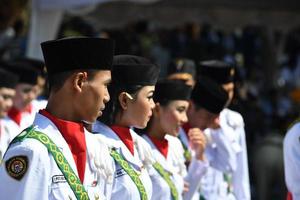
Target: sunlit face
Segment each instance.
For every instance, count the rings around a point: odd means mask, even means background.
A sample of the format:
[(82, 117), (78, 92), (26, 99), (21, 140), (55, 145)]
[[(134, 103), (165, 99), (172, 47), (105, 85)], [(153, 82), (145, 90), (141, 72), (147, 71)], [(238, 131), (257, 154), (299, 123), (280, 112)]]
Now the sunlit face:
[(129, 126), (133, 126), (137, 128), (145, 128), (150, 119), (152, 115), (152, 110), (155, 106), (153, 99), (153, 95), (155, 87), (156, 86), (144, 86), (144, 87), (140, 89), (135, 99), (133, 99), (128, 102), (127, 109), (123, 111), (123, 116), (129, 124), (127, 125)]
[(2, 87), (4, 88), (0, 88), (0, 118), (2, 118), (6, 117), (8, 112), (12, 106), (13, 104), (13, 98), (15, 95), (15, 90), (10, 88), (6, 88)]
[(187, 122), (187, 110), (189, 103), (188, 101), (180, 100), (173, 100), (175, 101), (171, 101), (168, 105), (164, 106), (159, 106), (159, 118), (161, 126), (165, 133), (175, 136), (178, 136), (179, 130), (182, 125)]
[(207, 128), (219, 117), (219, 114), (215, 114), (210, 112), (203, 108), (196, 109), (195, 105), (192, 101), (188, 111), (188, 116), (189, 122), (192, 127), (196, 127), (202, 130), (206, 129)]
[(227, 104), (228, 106), (231, 102), (233, 98), (234, 94), (234, 83), (232, 82), (224, 84), (222, 86), (224, 90), (228, 93), (228, 100)]
[(37, 96), (36, 97), (36, 92), (34, 88), (34, 85), (29, 84), (25, 83), (21, 83), (16, 86), (16, 94), (13, 100), (13, 103), (16, 108), (20, 110), (22, 110), (28, 106)]
[(38, 97), (43, 93), (46, 82), (46, 81), (43, 77), (39, 76), (38, 77), (37, 85), (34, 86), (34, 92), (36, 93), (36, 97)]
[(95, 122), (98, 117), (102, 115), (102, 111), (103, 111), (105, 107), (105, 103), (109, 102), (110, 97), (107, 88), (111, 80), (111, 72), (108, 70), (101, 70), (94, 75), (93, 79), (85, 82), (82, 87), (82, 91), (77, 98), (75, 105), (81, 119), (89, 123), (91, 123)]

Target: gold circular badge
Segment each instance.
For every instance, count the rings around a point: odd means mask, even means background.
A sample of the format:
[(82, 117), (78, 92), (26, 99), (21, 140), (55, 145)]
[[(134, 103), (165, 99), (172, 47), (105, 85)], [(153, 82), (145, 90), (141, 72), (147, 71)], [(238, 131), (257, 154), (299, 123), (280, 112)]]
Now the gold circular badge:
[(28, 158), (25, 156), (14, 156), (5, 162), (6, 168), (7, 173), (13, 178), (17, 180), (21, 180), (25, 174), (27, 170), (28, 164)]

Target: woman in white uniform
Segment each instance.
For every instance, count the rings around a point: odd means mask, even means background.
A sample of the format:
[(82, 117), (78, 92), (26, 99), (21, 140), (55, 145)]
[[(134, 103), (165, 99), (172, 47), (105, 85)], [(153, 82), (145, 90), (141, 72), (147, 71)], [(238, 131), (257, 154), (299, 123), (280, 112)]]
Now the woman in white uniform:
[[(151, 146), (156, 160), (164, 169), (165, 173), (169, 174), (169, 178), (165, 176), (157, 169), (157, 173), (162, 175), (159, 183), (153, 183), (153, 187), (155, 192), (152, 197), (153, 200), (163, 199), (167, 200), (186, 199), (190, 199), (197, 190), (201, 178), (205, 171), (207, 164), (204, 160), (204, 151), (206, 142), (204, 135), (199, 132), (193, 132), (189, 135), (191, 144), (195, 153), (190, 164), (188, 173), (185, 164), (184, 151), (180, 141), (177, 137), (179, 132), (179, 129), (182, 124), (187, 122), (187, 117), (186, 112), (189, 105), (190, 94), (192, 89), (182, 81), (176, 80), (166, 80), (159, 82), (156, 86), (156, 90), (154, 93), (154, 100), (156, 104), (153, 115), (143, 136)], [(188, 184), (184, 189), (184, 182)], [(162, 186), (167, 183), (167, 187)]]
[(119, 199), (141, 200), (151, 199), (152, 193), (152, 183), (150, 177), (153, 173), (152, 165), (154, 161), (151, 155), (151, 151), (150, 147), (143, 138), (136, 134), (131, 127), (141, 128), (145, 128), (152, 114), (152, 110), (154, 107), (153, 94), (159, 73), (159, 68), (146, 59), (141, 57), (128, 55), (119, 55), (114, 57), (112, 76), (112, 82), (109, 89), (111, 100), (109, 104), (107, 105), (102, 117), (93, 125), (92, 129), (94, 133), (101, 133), (96, 135), (98, 138), (102, 138), (108, 144), (111, 149), (111, 156), (115, 159), (116, 171), (114, 177), (112, 199), (120, 200)]

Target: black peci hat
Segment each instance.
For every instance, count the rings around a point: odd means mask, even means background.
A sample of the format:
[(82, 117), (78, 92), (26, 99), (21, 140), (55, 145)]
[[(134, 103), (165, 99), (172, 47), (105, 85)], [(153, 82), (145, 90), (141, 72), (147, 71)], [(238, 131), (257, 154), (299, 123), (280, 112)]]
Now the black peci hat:
[(217, 83), (206, 77), (200, 77), (197, 81), (197, 82), (192, 92), (191, 97), (192, 101), (197, 105), (201, 107), (206, 109), (208, 111), (215, 114), (219, 114), (222, 111), (226, 104), (228, 100), (228, 95), (226, 91), (219, 85)]
[(1, 67), (0, 65), (0, 88), (4, 87), (7, 88), (15, 88), (16, 84), (17, 86), (18, 80), (18, 76), (15, 74), (2, 68)]
[(35, 85), (37, 84), (38, 76), (38, 71), (30, 65), (22, 62), (7, 62), (5, 68), (6, 70), (10, 71), (15, 74), (19, 77), (18, 83), (24, 83), (28, 84)]
[(194, 79), (196, 76), (196, 66), (194, 61), (190, 59), (182, 58), (177, 58), (170, 63), (168, 67), (168, 75), (179, 73), (185, 73), (190, 74)]
[(85, 37), (72, 37), (48, 41), (41, 43), (41, 46), (47, 70), (49, 77), (57, 73), (80, 69), (110, 70), (111, 70), (112, 63), (114, 51), (114, 41), (110, 39), (106, 39)]
[(163, 103), (166, 102), (173, 100), (189, 100), (191, 95), (192, 88), (184, 83), (183, 81), (179, 80), (161, 80), (163, 81), (158, 81), (158, 82), (155, 87), (154, 97), (153, 97), (155, 102)]
[(145, 86), (149, 85), (150, 86), (155, 85), (159, 76), (159, 67), (151, 62), (147, 59), (142, 57), (130, 55), (116, 55), (118, 56), (114, 56), (112, 74), (112, 82), (113, 84), (124, 85), (138, 85)]
[(210, 60), (208, 61), (204, 61), (199, 63), (198, 74), (201, 76), (205, 76), (210, 78), (220, 84), (224, 84), (229, 83), (234, 81), (235, 73), (235, 67), (226, 63), (222, 61), (214, 60)]
[(45, 77), (46, 75), (45, 63), (41, 60), (31, 58), (23, 57), (25, 58), (21, 58), (16, 61), (18, 62), (25, 63), (36, 69), (41, 76)]

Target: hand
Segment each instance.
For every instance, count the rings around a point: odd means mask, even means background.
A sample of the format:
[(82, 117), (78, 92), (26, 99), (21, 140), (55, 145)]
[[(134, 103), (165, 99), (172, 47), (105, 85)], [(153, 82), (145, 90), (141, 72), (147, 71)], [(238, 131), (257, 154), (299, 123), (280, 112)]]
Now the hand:
[(189, 191), (189, 183), (185, 181), (184, 182), (184, 186), (183, 193), (185, 193)]
[(190, 141), (192, 149), (194, 150), (196, 154), (196, 158), (199, 160), (204, 160), (204, 152), (206, 145), (206, 138), (203, 132), (198, 128), (191, 128), (188, 133), (188, 134)]

